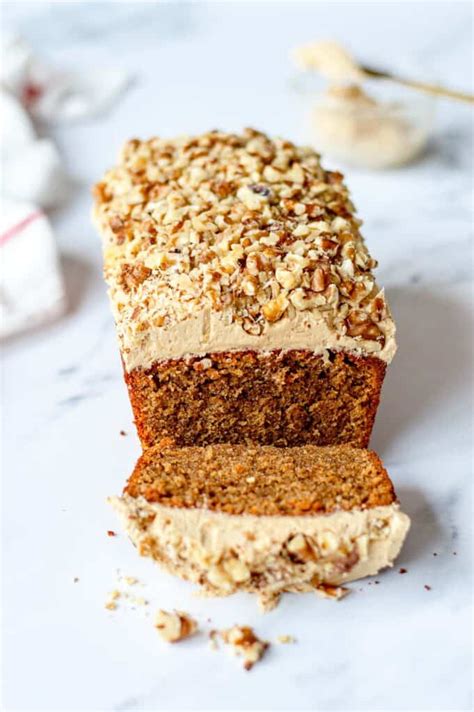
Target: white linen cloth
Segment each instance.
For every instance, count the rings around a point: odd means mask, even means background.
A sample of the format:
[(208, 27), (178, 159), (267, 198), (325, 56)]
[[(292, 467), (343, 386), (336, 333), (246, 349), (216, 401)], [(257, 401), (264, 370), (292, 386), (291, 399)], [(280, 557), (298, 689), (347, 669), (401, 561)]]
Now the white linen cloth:
[(47, 131), (48, 125), (83, 119), (106, 110), (130, 82), (129, 76), (122, 71), (104, 70), (89, 72), (59, 72), (50, 68), (35, 57), (28, 45), (19, 38), (8, 37), (3, 42), (0, 69), (0, 164), (1, 168), (0, 253), (0, 337), (6, 337), (57, 316), (64, 310), (66, 303), (64, 287), (55, 242), (49, 221), (43, 210), (59, 205), (64, 201), (70, 189), (70, 182), (64, 170), (58, 150), (51, 138), (38, 138), (33, 122), (40, 122)]

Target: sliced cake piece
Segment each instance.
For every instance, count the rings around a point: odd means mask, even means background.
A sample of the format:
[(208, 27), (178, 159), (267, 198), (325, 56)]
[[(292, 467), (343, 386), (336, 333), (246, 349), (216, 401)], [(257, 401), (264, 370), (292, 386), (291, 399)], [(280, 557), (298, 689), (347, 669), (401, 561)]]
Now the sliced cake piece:
[(171, 573), (199, 584), (210, 594), (225, 595), (241, 590), (257, 592), (267, 599), (284, 591), (309, 591), (323, 584), (336, 585), (376, 573), (383, 567), (390, 566), (399, 552), (409, 527), (409, 518), (400, 511), (393, 486), (376, 453), (345, 446), (279, 448), (271, 446), (217, 445), (213, 446), (176, 448), (156, 446), (145, 451), (127, 484), (123, 496), (110, 499), (120, 516), (131, 539), (141, 555), (152, 557)]
[(148, 447), (169, 436), (182, 446), (235, 443), (287, 446), (351, 444), (362, 448), (368, 445), (386, 367), (396, 351), (395, 328), (384, 294), (373, 277), (376, 263), (369, 254), (360, 231), (360, 223), (341, 174), (323, 169), (315, 151), (249, 129), (238, 135), (219, 132), (174, 139), (131, 140), (124, 148), (120, 161), (96, 187), (94, 217), (103, 241), (104, 269), (117, 328), (125, 376), (142, 447)]

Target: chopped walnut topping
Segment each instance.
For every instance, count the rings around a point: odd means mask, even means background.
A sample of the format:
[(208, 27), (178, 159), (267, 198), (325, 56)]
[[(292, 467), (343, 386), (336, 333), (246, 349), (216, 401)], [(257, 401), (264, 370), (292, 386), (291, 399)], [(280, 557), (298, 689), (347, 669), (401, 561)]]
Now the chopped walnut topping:
[(371, 271), (376, 264), (367, 251), (359, 231), (360, 225), (340, 174), (324, 170), (315, 151), (281, 139), (272, 140), (262, 133), (248, 128), (240, 136), (216, 131), (192, 138), (134, 140), (125, 144), (119, 166), (109, 171), (95, 189), (96, 217), (104, 237), (105, 272), (118, 318), (118, 328), (131, 335), (183, 320), (207, 308), (220, 312), (227, 321), (239, 324), (247, 333), (257, 336), (283, 317), (292, 317), (296, 310), (318, 310), (331, 328), (356, 340), (368, 340), (383, 349), (385, 320), (389, 318), (383, 293), (378, 291)]
[(269, 646), (268, 642), (260, 640), (255, 634), (252, 628), (247, 626), (239, 626), (237, 625), (229, 629), (221, 631), (221, 636), (224, 642), (233, 646), (234, 651), (236, 655), (241, 655), (244, 659), (244, 668), (249, 671), (256, 662), (260, 660)]
[(168, 642), (177, 642), (190, 636), (197, 631), (198, 627), (197, 622), (187, 614), (180, 611), (170, 612), (163, 610), (159, 610), (156, 615), (155, 620), (155, 626), (162, 638)]

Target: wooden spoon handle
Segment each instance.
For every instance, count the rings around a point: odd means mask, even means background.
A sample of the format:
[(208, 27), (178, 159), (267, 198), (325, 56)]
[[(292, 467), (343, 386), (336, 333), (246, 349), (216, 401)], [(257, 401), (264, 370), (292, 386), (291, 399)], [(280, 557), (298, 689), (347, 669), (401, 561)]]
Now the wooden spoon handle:
[(393, 75), (392, 74), (367, 67), (361, 67), (362, 71), (370, 77), (387, 79), (394, 82), (434, 95), (441, 96), (469, 103), (474, 104), (474, 95), (451, 89), (438, 85), (407, 79)]

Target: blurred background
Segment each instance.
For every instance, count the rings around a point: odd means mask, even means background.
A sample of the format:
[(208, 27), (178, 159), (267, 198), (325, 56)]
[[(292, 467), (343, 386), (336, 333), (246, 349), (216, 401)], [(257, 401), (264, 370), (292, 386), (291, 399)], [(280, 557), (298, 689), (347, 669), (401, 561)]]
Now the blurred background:
[[(120, 632), (111, 633), (103, 622), (102, 595), (123, 555), (114, 557), (102, 532), (116, 525), (103, 500), (118, 490), (138, 454), (101, 267), (100, 242), (90, 220), (92, 186), (115, 161), (120, 147), (128, 138), (196, 133), (214, 128), (236, 131), (248, 126), (321, 148), (314, 132), (314, 110), (327, 88), (322, 78), (302, 73), (290, 56), (296, 47), (320, 40), (336, 40), (363, 64), (473, 93), (472, 8), (471, 2), (175, 2), (2, 2), (2, 204), (0, 232), (2, 334), (3, 464), (8, 474), (3, 487), (4, 564), (9, 573), (5, 587), (8, 699), (14, 709), (150, 708), (157, 698), (152, 691), (138, 703), (128, 699), (155, 674), (142, 653), (150, 644), (137, 637), (133, 654), (122, 653)], [(427, 546), (440, 552), (460, 530), (468, 533), (469, 499), (458, 495), (468, 473), (472, 431), (468, 397), (472, 368), (472, 104), (422, 97), (407, 91), (391, 96), (380, 89), (382, 101), (401, 102), (422, 137), (416, 152), (400, 165), (377, 169), (327, 146), (323, 158), (326, 167), (343, 170), (364, 225), (363, 232), (372, 254), (379, 260), (378, 281), (385, 286), (398, 324), (400, 350), (388, 375), (372, 445), (380, 452), (399, 487), (415, 527), (406, 549), (407, 561), (419, 560)], [(458, 581), (459, 598), (430, 611), (425, 599), (410, 604), (394, 590), (390, 654), (398, 663), (375, 674), (370, 693), (349, 674), (344, 650), (331, 649), (331, 640), (346, 639), (349, 607), (326, 629), (320, 619), (317, 637), (327, 654), (327, 666), (344, 672), (340, 690), (351, 690), (353, 709), (467, 709), (469, 618), (462, 617), (469, 591)], [(343, 709), (345, 704), (296, 670), (300, 696), (285, 681), (296, 663), (289, 662), (282, 679), (271, 683), (274, 705)], [(189, 703), (189, 693), (181, 683), (182, 664), (172, 662), (160, 703), (181, 709)], [(380, 641), (377, 625), (365, 629), (360, 658), (377, 671)], [(431, 570), (418, 567), (419, 589), (435, 580)], [(440, 563), (438, 588), (456, 574)], [(195, 689), (196, 705), (212, 709), (205, 691)], [(270, 693), (252, 687), (256, 708)], [(428, 661), (425, 673), (413, 678), (420, 660)], [(229, 703), (216, 691), (211, 705)], [(438, 685), (435, 678), (441, 670), (449, 683)], [(377, 96), (381, 83), (373, 82), (367, 90)], [(79, 685), (73, 667), (81, 670), (85, 684)], [(69, 586), (75, 576), (85, 583), (82, 588)], [(438, 524), (449, 508), (449, 527)], [(424, 641), (415, 658), (413, 639)], [(55, 670), (54, 686), (44, 683)], [(40, 553), (30, 557), (32, 540)], [(140, 667), (129, 664), (136, 652)], [(34, 580), (34, 603), (29, 595)]]

